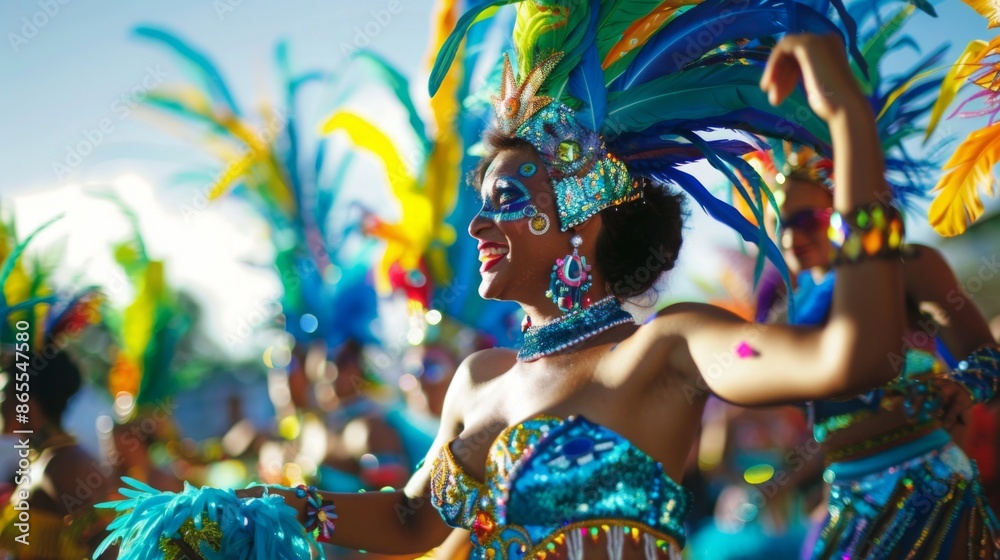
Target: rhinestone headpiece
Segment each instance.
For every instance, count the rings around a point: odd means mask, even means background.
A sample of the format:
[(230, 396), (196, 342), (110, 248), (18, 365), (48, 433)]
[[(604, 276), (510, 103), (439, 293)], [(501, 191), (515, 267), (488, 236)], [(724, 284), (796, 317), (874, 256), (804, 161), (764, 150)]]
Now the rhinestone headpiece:
[(608, 152), (598, 133), (582, 125), (571, 108), (549, 97), (536, 95), (548, 76), (562, 58), (563, 53), (555, 53), (535, 66), (521, 82), (517, 82), (509, 58), (505, 53), (500, 96), (492, 96), (497, 122), (496, 126), (503, 134), (525, 140), (536, 149), (544, 163), (555, 192), (561, 230), (565, 231), (583, 222), (605, 208), (640, 198), (641, 194), (637, 181), (632, 178), (623, 162)]

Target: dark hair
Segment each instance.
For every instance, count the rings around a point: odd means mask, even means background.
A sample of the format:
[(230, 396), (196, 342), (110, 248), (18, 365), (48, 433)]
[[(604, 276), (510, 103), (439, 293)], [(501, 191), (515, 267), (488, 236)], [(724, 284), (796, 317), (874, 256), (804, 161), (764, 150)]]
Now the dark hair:
[[(82, 384), (82, 375), (77, 365), (67, 352), (61, 351), (50, 358), (35, 354), (30, 357), (28, 370), (30, 374), (29, 385), (29, 394), (50, 421), (57, 425), (61, 423), (62, 417), (70, 398), (78, 392)], [(5, 390), (13, 391), (14, 383), (9, 381)], [(14, 371), (8, 364), (8, 372)]]
[[(603, 226), (596, 245), (596, 260), (605, 277), (607, 291), (620, 298), (634, 297), (652, 288), (661, 275), (674, 267), (681, 247), (684, 212), (683, 196), (645, 177), (638, 177), (639, 187), (644, 195), (639, 199), (604, 209), (600, 212)], [(487, 129), (482, 138), (486, 152), (470, 175), (469, 182), (479, 189), (487, 169), (500, 151), (534, 147), (525, 140), (504, 135), (495, 129)]]
[(620, 298), (627, 298), (639, 295), (652, 288), (659, 278), (674, 267), (681, 247), (684, 212), (682, 195), (675, 193), (645, 177), (638, 177), (639, 187), (644, 195), (637, 200), (606, 208), (600, 212), (603, 226), (598, 236), (596, 248), (596, 260), (604, 274), (608, 291)]

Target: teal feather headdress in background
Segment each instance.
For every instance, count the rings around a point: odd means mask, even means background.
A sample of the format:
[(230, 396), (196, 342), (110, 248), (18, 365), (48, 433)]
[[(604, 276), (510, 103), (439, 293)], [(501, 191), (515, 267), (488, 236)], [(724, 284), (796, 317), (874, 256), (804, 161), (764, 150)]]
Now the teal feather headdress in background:
[(280, 106), (263, 109), (257, 126), (243, 112), (219, 71), (205, 54), (170, 32), (155, 27), (139, 27), (135, 34), (169, 47), (194, 69), (193, 84), (168, 85), (148, 93), (144, 104), (172, 118), (171, 123), (199, 134), (199, 143), (222, 162), (222, 169), (197, 179), (211, 181), (210, 199), (231, 193), (248, 201), (268, 225), (275, 252), (274, 265), (282, 286), (281, 311), (285, 330), (298, 342), (322, 341), (334, 347), (351, 338), (370, 344), (378, 341), (372, 326), (377, 317), (377, 300), (370, 276), (375, 242), (359, 235), (359, 223), (338, 221), (332, 217), (353, 158), (334, 150), (326, 138), (315, 138), (313, 123), (303, 122), (302, 96), (308, 86), (336, 86), (336, 74), (326, 71), (293, 71), (288, 46), (282, 42), (276, 49), (277, 72), (281, 80)]

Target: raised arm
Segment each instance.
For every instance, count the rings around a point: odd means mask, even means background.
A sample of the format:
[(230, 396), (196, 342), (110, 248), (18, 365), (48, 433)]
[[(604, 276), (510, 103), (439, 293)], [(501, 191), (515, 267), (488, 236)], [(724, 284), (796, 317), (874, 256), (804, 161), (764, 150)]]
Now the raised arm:
[[(667, 308), (656, 321), (664, 336), (675, 341), (675, 366), (689, 373), (722, 398), (741, 405), (762, 405), (810, 400), (850, 394), (887, 382), (895, 373), (888, 355), (899, 348), (905, 325), (900, 259), (866, 259), (839, 267), (829, 322), (822, 329), (748, 323), (727, 312), (709, 306), (685, 304)], [(836, 185), (833, 207), (845, 217), (860, 207), (891, 200), (884, 178), (884, 164), (872, 110), (860, 91), (849, 68), (843, 44), (836, 36), (788, 35), (776, 45), (765, 70), (761, 85), (774, 105), (782, 102), (801, 80), (813, 111), (828, 123), (833, 144)]]

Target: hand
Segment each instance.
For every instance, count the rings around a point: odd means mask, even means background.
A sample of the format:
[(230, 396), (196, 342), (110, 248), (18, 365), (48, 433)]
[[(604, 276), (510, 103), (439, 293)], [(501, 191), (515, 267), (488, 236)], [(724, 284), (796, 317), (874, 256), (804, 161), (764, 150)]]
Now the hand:
[(298, 517), (299, 521), (304, 523), (306, 519), (306, 507), (307, 499), (299, 497), (294, 489), (288, 489), (280, 486), (258, 485), (247, 488), (235, 490), (236, 496), (241, 499), (258, 498), (263, 497), (265, 490), (271, 495), (279, 495), (284, 499), (285, 503), (295, 509), (298, 513)]
[(940, 415), (940, 419), (943, 425), (947, 429), (955, 425), (965, 425), (965, 421), (964, 414), (975, 405), (967, 389), (956, 382), (948, 380), (939, 383), (942, 400)]
[(771, 105), (778, 105), (791, 94), (797, 84), (802, 80), (810, 108), (827, 123), (845, 109), (866, 108), (866, 101), (857, 84), (848, 63), (844, 45), (840, 37), (836, 35), (797, 34), (785, 36), (773, 49), (762, 77), (760, 87), (767, 93)]

